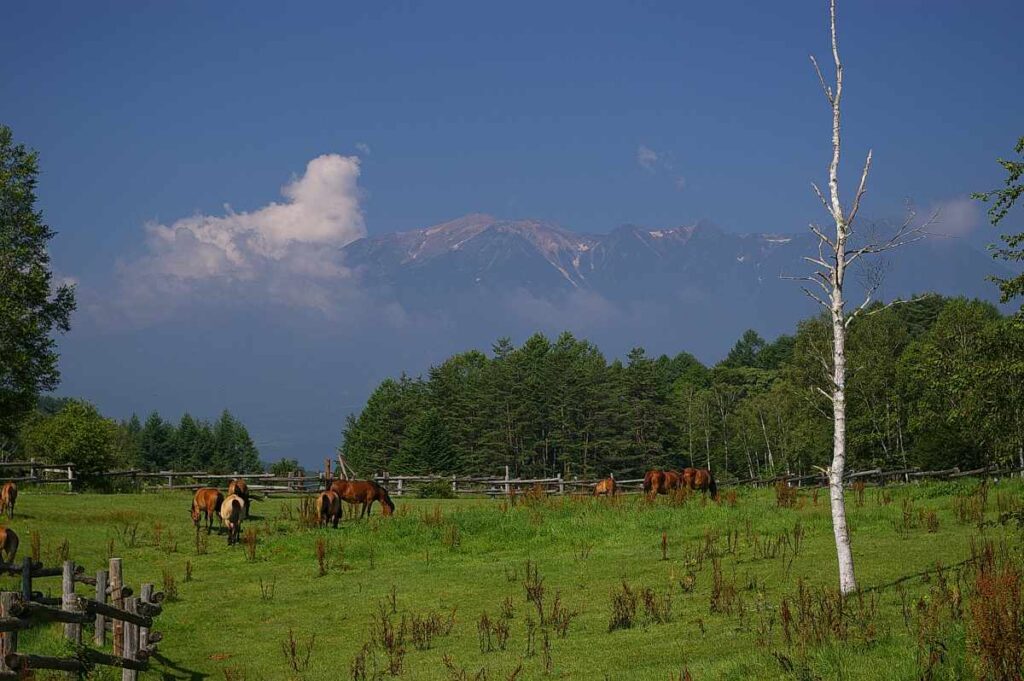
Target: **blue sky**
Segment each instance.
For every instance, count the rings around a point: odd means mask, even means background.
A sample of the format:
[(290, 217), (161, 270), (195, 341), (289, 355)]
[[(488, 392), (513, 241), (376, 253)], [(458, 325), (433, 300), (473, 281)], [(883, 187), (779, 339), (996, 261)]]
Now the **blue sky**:
[[(605, 232), (624, 222), (666, 227), (705, 218), (734, 231), (793, 231), (822, 216), (808, 184), (821, 179), (828, 157), (828, 114), (807, 57), (828, 55), (825, 1), (795, 0), (783, 3), (289, 3), (20, 3), (7, 5), (0, 85), (0, 120), (42, 155), (41, 207), (59, 235), (52, 247), (57, 271), (78, 280), (84, 303), (76, 331), (64, 341), (66, 386), (119, 413), (147, 397), (126, 384), (116, 394), (102, 379), (105, 366), (96, 349), (116, 336), (129, 348), (169, 342), (167, 329), (231, 345), (190, 316), (188, 323), (112, 330), (101, 308), (118, 295), (117, 277), (153, 262), (144, 224), (172, 225), (191, 216), (224, 216), (226, 203), (242, 214), (281, 201), (281, 186), (303, 176), (310, 161), (326, 153), (360, 158), (348, 177), (359, 218), (345, 234), (376, 234), (424, 226), (472, 212), (554, 220), (573, 230)], [(1024, 50), (1019, 49), (1024, 3), (1008, 0), (979, 2), (847, 0), (840, 6), (841, 40), (847, 71), (845, 182), (849, 186), (869, 145), (876, 153), (866, 214), (895, 215), (906, 198), (926, 207), (956, 201), (1002, 181), (995, 157), (1009, 154), (1024, 119)], [(176, 384), (166, 370), (149, 377), (156, 405), (172, 412), (187, 407), (196, 387)], [(266, 351), (286, 351), (288, 339)], [(227, 390), (217, 400), (241, 398)]]

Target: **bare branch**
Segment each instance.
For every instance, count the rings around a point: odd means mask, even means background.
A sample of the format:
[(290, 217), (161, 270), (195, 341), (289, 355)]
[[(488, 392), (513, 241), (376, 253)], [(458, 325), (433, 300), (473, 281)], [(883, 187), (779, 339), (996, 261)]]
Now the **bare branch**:
[(865, 316), (871, 316), (898, 305), (913, 303), (930, 298), (934, 297), (938, 294), (932, 293), (926, 293), (906, 300), (898, 299), (893, 301), (867, 313)]
[(847, 264), (852, 263), (863, 255), (882, 253), (923, 239), (930, 235), (927, 229), (936, 222), (939, 212), (935, 211), (924, 223), (914, 224), (916, 213), (910, 209), (907, 217), (897, 230), (889, 237), (881, 241), (873, 242), (857, 248), (848, 250), (845, 255)]
[(803, 260), (819, 266), (826, 269), (830, 269), (830, 265), (822, 260), (820, 259), (809, 256), (803, 256)]
[(809, 297), (815, 301), (825, 309), (830, 309), (829, 305), (828, 305), (818, 296), (812, 292), (806, 287), (801, 287), (801, 290)]
[(810, 60), (819, 79), (819, 81), (829, 104), (834, 106), (834, 100), (833, 93), (830, 87), (826, 82), (815, 57), (810, 54)]
[(830, 401), (834, 401), (834, 399), (832, 395), (820, 387), (819, 386), (815, 386), (815, 388), (818, 392), (824, 396)]
[(828, 287), (827, 280), (823, 274), (817, 272), (813, 275), (803, 276), (790, 276), (780, 274), (780, 279), (794, 281), (801, 281), (813, 283), (822, 289), (826, 296), (830, 293), (830, 288)]
[(828, 201), (821, 191), (816, 182), (812, 181), (811, 183), (814, 191), (822, 203), (828, 213), (832, 216), (832, 208)]
[(862, 198), (866, 190), (866, 183), (871, 165), (873, 153), (873, 150), (869, 150), (863, 170), (858, 189), (855, 195), (851, 210), (847, 220), (847, 225), (852, 225), (859, 210)]
[[(827, 243), (830, 247), (834, 249), (834, 242), (826, 235), (812, 222), (809, 226), (810, 230), (818, 237), (821, 242)], [(825, 197), (821, 196), (819, 190), (819, 195), (823, 202), (825, 201)], [(820, 251), (820, 243), (819, 245), (819, 253)], [(826, 204), (826, 208), (828, 208), (827, 203)]]

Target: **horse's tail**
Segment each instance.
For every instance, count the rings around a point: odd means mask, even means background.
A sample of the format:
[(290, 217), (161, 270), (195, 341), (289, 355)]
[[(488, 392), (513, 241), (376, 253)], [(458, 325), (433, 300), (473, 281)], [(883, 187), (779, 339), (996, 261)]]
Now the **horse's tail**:
[(718, 494), (717, 485), (713, 474), (709, 469), (708, 474), (709, 479), (708, 488), (710, 493), (713, 500), (718, 500)]

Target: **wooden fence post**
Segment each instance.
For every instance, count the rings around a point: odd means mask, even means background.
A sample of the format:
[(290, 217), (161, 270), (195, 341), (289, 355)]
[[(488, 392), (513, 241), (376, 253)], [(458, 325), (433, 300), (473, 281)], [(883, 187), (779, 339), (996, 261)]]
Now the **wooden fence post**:
[[(0, 671), (12, 671), (5, 663), (7, 654), (12, 653), (17, 651), (17, 642), (18, 636), (17, 631), (6, 632), (0, 635)], [(15, 607), (17, 596), (16, 592), (5, 592), (0, 593), (0, 616), (5, 617), (11, 617), (15, 616)]]
[[(150, 603), (153, 595), (154, 587), (153, 583), (144, 583), (141, 587), (141, 592), (139, 602), (144, 603)], [(149, 630), (147, 627), (139, 627), (138, 646), (139, 650), (143, 650), (148, 646)]]
[(32, 558), (27, 556), (23, 558), (22, 577), (22, 594), (23, 598), (26, 602), (31, 600), (32, 588)]
[(451, 481), (451, 489), (453, 493), (457, 492), (457, 482), (456, 477), (457, 476), (453, 475)]
[(511, 490), (509, 479), (510, 481), (509, 467), (507, 464), (504, 468), (504, 493), (506, 496), (510, 494)]
[[(122, 562), (121, 558), (111, 558), (109, 562), (109, 579), (111, 594), (111, 604), (116, 608), (124, 609), (124, 601), (122, 593), (123, 585), (122, 566)], [(125, 626), (124, 622), (118, 619), (114, 619), (112, 625), (113, 651), (114, 655), (123, 656), (123, 630)]]
[(397, 481), (397, 486), (396, 495), (399, 496), (403, 496), (403, 480), (400, 476)]
[[(139, 648), (139, 635), (138, 626), (129, 622), (123, 622), (123, 633), (122, 656), (129, 660), (136, 660)], [(125, 600), (124, 609), (128, 612), (134, 614), (137, 612), (137, 606), (138, 598), (132, 597)], [(122, 674), (122, 681), (137, 681), (137, 671), (124, 668)]]
[[(104, 569), (96, 572), (96, 591), (95, 600), (100, 603), (106, 603), (107, 597), (107, 593), (108, 573)], [(98, 646), (105, 646), (106, 617), (100, 614), (96, 614), (94, 629), (94, 643)]]
[[(77, 597), (75, 593), (75, 584), (74, 579), (75, 569), (75, 565), (73, 561), (65, 561), (63, 565), (62, 594), (62, 610), (69, 612), (79, 612), (80, 609)], [(81, 624), (68, 622), (64, 626), (65, 637), (76, 645), (80, 645), (82, 641), (81, 630)]]
[(557, 477), (558, 487), (558, 491), (559, 495), (564, 495), (564, 483), (561, 473)]

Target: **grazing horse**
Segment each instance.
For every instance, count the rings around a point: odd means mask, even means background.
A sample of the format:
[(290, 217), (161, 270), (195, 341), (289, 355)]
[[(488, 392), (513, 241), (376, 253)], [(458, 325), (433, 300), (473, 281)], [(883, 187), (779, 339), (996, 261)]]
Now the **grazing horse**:
[(613, 475), (610, 475), (609, 477), (598, 482), (594, 490), (594, 496), (602, 496), (600, 495), (613, 496), (616, 494), (617, 488), (615, 480)]
[(222, 502), (220, 510), (220, 515), (225, 527), (228, 529), (228, 546), (238, 542), (241, 528), (241, 523), (244, 518), (244, 501), (239, 495), (230, 495)]
[(0, 514), (6, 512), (9, 519), (13, 519), (14, 515), (14, 510), (18, 492), (17, 485), (13, 482), (6, 482), (0, 491)]
[(196, 490), (191, 507), (191, 517), (198, 533), (201, 517), (205, 512), (206, 525), (208, 534), (210, 533), (215, 515), (221, 511), (224, 495), (218, 490), (213, 488), (206, 487)]
[(384, 515), (389, 516), (394, 512), (395, 506), (385, 488), (373, 481), (361, 481), (335, 480), (331, 486), (331, 490), (335, 491), (341, 499), (350, 504), (362, 504), (360, 517), (371, 515), (372, 506), (375, 501), (381, 501)]
[(235, 495), (239, 496), (244, 501), (244, 518), (248, 518), (250, 505), (250, 493), (245, 479), (238, 478), (231, 481), (228, 486), (228, 496)]
[(690, 467), (686, 467), (680, 471), (679, 475), (680, 477), (680, 487), (692, 490), (694, 487), (694, 479), (697, 469)]
[(337, 528), (341, 513), (341, 499), (337, 492), (332, 489), (318, 494), (316, 505), (317, 512), (320, 519), (320, 526), (325, 527), (330, 521), (335, 529)]
[(697, 491), (705, 491), (709, 492), (712, 499), (718, 501), (718, 492), (716, 483), (710, 470), (698, 468), (694, 470), (691, 488)]
[(17, 553), (19, 545), (19, 539), (17, 534), (12, 529), (0, 527), (0, 556), (8, 563), (13, 563)]
[(675, 471), (654, 469), (646, 473), (642, 487), (648, 498), (653, 499), (656, 494), (666, 495), (679, 488), (681, 484), (681, 475)]

